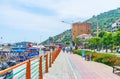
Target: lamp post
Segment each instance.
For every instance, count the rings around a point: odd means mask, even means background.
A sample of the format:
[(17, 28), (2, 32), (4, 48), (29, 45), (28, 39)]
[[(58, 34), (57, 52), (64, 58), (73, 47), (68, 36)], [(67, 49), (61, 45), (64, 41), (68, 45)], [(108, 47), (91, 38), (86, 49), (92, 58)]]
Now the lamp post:
[[(72, 30), (72, 24), (74, 23), (70, 23), (65, 21), (61, 21), (62, 23), (69, 24), (71, 28), (71, 32)], [(71, 38), (72, 36), (72, 31), (71, 33)], [(72, 43), (72, 42), (71, 41), (71, 43)]]

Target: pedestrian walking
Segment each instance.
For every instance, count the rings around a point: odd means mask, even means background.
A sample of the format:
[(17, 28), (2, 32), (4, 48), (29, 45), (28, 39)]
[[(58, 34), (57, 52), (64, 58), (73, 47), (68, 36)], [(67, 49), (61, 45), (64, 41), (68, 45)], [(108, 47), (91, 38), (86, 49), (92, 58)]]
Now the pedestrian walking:
[(65, 52), (65, 47), (62, 48), (63, 52)]
[(69, 47), (66, 47), (66, 53), (70, 52), (69, 51)]
[(72, 52), (72, 47), (70, 47), (70, 55)]

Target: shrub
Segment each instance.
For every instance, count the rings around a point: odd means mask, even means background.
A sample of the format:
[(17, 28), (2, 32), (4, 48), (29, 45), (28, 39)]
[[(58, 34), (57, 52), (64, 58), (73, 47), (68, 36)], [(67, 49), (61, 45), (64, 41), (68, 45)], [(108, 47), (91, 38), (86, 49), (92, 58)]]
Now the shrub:
[(120, 58), (118, 57), (117, 57), (115, 62), (114, 65), (116, 65), (120, 66)]
[[(120, 66), (120, 57), (118, 57), (115, 55), (111, 54), (99, 53), (88, 51), (86, 51), (86, 56), (89, 56), (91, 53), (92, 57), (92, 60), (98, 62), (103, 63), (107, 65), (112, 66), (116, 65)], [(75, 53), (82, 56), (82, 50), (74, 50)]]
[(73, 50), (74, 55), (75, 54), (82, 55), (82, 50)]

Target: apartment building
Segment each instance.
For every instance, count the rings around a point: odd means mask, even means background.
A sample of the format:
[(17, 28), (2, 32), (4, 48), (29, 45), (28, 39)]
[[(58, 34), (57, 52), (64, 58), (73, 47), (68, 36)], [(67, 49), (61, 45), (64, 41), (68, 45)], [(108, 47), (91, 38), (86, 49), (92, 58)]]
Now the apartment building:
[(119, 27), (120, 29), (120, 19), (119, 19), (114, 23), (112, 25), (112, 32), (114, 32), (118, 30)]

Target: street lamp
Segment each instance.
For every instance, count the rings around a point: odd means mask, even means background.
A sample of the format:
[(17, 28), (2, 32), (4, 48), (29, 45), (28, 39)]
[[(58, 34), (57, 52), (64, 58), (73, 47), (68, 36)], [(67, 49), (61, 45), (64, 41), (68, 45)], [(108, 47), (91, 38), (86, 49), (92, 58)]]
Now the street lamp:
[[(74, 23), (70, 23), (65, 21), (60, 21), (63, 23), (69, 24), (71, 28), (71, 36), (70, 36), (72, 39), (72, 24)], [(70, 46), (73, 47), (73, 40), (70, 40)]]

